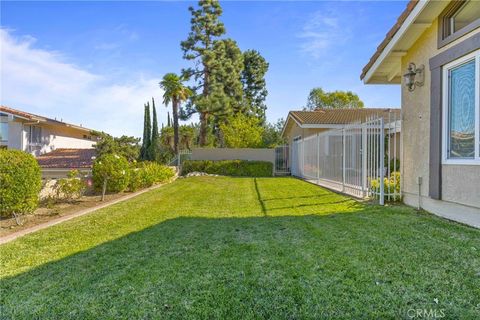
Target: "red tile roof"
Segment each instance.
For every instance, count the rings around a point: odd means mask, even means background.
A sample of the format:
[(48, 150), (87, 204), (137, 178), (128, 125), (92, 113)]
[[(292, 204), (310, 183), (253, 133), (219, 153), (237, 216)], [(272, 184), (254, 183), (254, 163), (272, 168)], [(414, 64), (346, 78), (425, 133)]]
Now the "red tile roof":
[(93, 159), (91, 158), (95, 156), (95, 149), (76, 149), (60, 148), (51, 152), (38, 156), (37, 160), (41, 168), (69, 169), (82, 168), (91, 168), (93, 164)]
[(390, 41), (395, 35), (401, 27), (409, 15), (413, 10), (417, 4), (418, 4), (419, 0), (410, 0), (405, 9), (399, 17), (396, 22), (388, 32), (383, 40), (377, 48), (376, 51), (370, 59), (369, 61), (364, 67), (360, 76), (360, 78), (362, 81), (368, 71), (372, 66), (378, 58)]

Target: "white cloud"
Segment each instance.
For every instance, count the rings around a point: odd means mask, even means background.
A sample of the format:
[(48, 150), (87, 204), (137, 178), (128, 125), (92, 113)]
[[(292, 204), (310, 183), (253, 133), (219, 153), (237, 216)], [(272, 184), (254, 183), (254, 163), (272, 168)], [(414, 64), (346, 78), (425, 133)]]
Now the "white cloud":
[(142, 135), (143, 117), (143, 103), (155, 96), (160, 120), (166, 119), (166, 109), (161, 103), (162, 92), (158, 86), (159, 79), (140, 75), (131, 79), (116, 82), (109, 79), (106, 75), (95, 74), (80, 66), (68, 62), (67, 57), (57, 52), (36, 48), (37, 41), (31, 37), (15, 37), (10, 30), (0, 29), (1, 65), (0, 102), (11, 107), (51, 117), (63, 118), (63, 120), (117, 135), (125, 134), (138, 136)]
[(343, 44), (350, 38), (350, 30), (346, 27), (348, 24), (344, 22), (344, 17), (330, 10), (328, 11), (323, 10), (313, 13), (303, 26), (302, 31), (297, 36), (304, 40), (301, 46), (301, 51), (311, 56), (316, 59), (323, 57), (329, 52), (332, 47)]

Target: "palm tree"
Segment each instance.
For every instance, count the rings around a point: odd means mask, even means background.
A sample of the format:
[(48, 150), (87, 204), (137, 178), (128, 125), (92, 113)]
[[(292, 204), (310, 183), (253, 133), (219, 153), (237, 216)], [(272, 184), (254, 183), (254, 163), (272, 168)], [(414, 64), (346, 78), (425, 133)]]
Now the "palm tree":
[(173, 123), (174, 131), (174, 148), (175, 154), (178, 154), (179, 135), (179, 131), (178, 114), (179, 108), (182, 102), (187, 100), (193, 93), (189, 88), (183, 85), (184, 79), (180, 77), (174, 73), (167, 73), (165, 75), (160, 83), (160, 86), (164, 91), (163, 97), (164, 101), (163, 101), (166, 106), (171, 102), (172, 104)]

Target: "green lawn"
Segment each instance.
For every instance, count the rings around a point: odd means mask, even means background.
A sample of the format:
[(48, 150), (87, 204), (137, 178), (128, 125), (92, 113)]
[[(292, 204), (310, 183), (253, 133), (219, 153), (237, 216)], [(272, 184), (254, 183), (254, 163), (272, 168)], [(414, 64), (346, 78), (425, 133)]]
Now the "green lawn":
[(318, 318), (408, 318), (410, 310), (426, 310), (450, 318), (480, 318), (480, 231), (439, 219), (403, 206), (384, 207), (365, 205), (313, 185), (290, 178), (227, 178), (198, 177), (183, 179), (127, 201), (24, 237), (0, 247), (1, 319), (179, 319), (198, 318), (221, 319), (286, 318), (295, 319)]

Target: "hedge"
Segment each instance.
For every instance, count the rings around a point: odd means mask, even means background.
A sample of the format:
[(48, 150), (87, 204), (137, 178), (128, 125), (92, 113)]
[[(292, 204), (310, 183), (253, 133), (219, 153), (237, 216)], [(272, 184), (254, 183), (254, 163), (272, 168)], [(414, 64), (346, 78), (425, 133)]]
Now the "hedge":
[(228, 176), (262, 177), (271, 177), (273, 174), (273, 165), (271, 162), (261, 161), (230, 160), (215, 161), (204, 160), (187, 160), (183, 162), (182, 170), (182, 174), (185, 175), (192, 172), (204, 172), (210, 174), (216, 174)]
[(38, 204), (39, 193), (41, 189), (41, 174), (39, 165), (35, 158), (31, 155), (18, 150), (8, 150), (0, 149), (0, 216), (6, 216), (29, 213), (33, 212), (36, 208)]
[(129, 186), (128, 187), (130, 191), (135, 191), (139, 189), (149, 187), (157, 183), (165, 182), (172, 178), (175, 174), (174, 169), (154, 162), (145, 161), (143, 162), (136, 163), (132, 166), (131, 170)]

